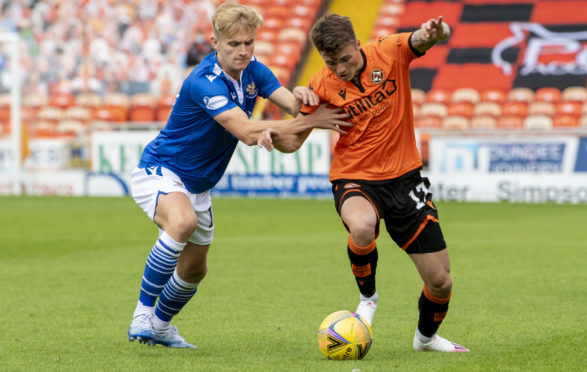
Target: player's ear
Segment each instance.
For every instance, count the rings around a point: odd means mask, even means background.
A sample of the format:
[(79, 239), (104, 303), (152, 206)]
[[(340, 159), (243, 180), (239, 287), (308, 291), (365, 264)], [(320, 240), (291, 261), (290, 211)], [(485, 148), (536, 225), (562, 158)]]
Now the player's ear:
[(356, 42), (356, 47), (357, 49), (360, 48), (361, 44), (359, 39), (357, 39)]
[(212, 34), (210, 38), (211, 44), (214, 50), (218, 51), (218, 40), (214, 34)]

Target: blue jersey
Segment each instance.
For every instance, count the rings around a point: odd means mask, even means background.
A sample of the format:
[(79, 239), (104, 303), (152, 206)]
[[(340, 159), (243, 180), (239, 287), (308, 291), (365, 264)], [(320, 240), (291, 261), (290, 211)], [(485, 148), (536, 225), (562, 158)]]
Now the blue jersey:
[(204, 58), (202, 62), (194, 68), (184, 82), (174, 104), (167, 123), (155, 139), (148, 144), (144, 150), (139, 164), (140, 168), (162, 166), (169, 169), (178, 175), (188, 190), (193, 193), (201, 193), (214, 187), (224, 173), (238, 142), (237, 138), (217, 122), (212, 117), (235, 107), (240, 107), (250, 118), (257, 96), (266, 98), (281, 85), (273, 73), (264, 65), (254, 58), (242, 72), (239, 82), (224, 73), (218, 61), (215, 51)]

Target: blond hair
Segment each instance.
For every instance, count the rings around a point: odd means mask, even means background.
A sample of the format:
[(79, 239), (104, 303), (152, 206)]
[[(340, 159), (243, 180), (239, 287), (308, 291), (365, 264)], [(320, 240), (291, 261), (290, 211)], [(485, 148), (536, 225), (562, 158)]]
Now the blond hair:
[(212, 24), (214, 35), (217, 39), (220, 36), (229, 37), (242, 27), (253, 27), (256, 29), (260, 28), (264, 21), (262, 16), (254, 8), (239, 4), (234, 0), (228, 0), (218, 7), (212, 18)]

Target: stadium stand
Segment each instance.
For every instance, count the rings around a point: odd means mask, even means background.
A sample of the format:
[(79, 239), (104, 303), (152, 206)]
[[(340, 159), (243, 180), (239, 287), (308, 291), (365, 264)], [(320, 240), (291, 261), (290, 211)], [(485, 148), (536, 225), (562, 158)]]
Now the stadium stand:
[[(468, 131), (480, 129), (519, 130), (586, 128), (587, 118), (587, 67), (580, 63), (587, 41), (587, 8), (569, 0), (521, 0), (513, 2), (502, 0), (383, 0), (375, 2), (381, 5), (367, 33), (373, 39), (380, 35), (414, 30), (426, 19), (442, 15), (452, 29), (452, 37), (428, 51), (426, 56), (413, 62), (410, 74), (416, 127), (437, 130)], [(51, 128), (62, 133), (78, 133), (97, 122), (126, 123), (164, 122), (168, 116), (176, 93), (187, 69), (209, 52), (210, 20), (215, 8), (222, 0), (188, 0), (129, 2), (72, 0), (57, 1), (3, 2), (1, 32), (19, 32), (22, 36), (22, 67), (28, 71), (23, 87), (22, 118), (24, 125), (32, 127), (28, 136), (51, 135)], [(325, 11), (330, 2), (325, 0), (238, 0), (259, 9), (266, 22), (259, 32), (255, 55), (272, 69), (285, 86), (295, 86), (309, 51), (308, 33), (315, 19)], [(3, 134), (9, 133), (10, 108), (0, 96), (0, 120)], [(260, 116), (267, 118), (280, 117), (283, 113), (275, 106), (261, 101)], [(5, 79), (0, 79), (0, 93), (6, 93)]]

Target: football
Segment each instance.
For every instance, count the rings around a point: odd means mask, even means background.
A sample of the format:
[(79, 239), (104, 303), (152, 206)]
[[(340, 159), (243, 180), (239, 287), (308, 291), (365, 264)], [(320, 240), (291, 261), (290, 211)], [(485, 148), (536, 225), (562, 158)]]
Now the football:
[(327, 316), (320, 325), (318, 333), (318, 344), (321, 351), (328, 359), (340, 360), (353, 359), (362, 359), (368, 352), (372, 343), (372, 331), (367, 321), (358, 314), (346, 310), (342, 310), (333, 313)]

